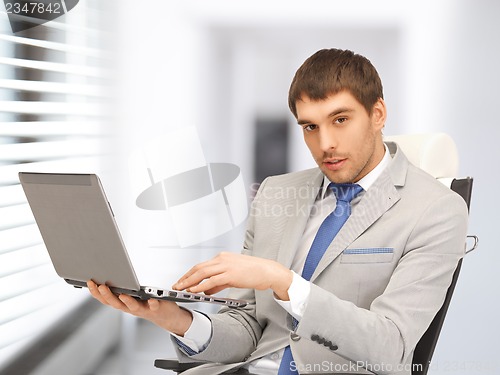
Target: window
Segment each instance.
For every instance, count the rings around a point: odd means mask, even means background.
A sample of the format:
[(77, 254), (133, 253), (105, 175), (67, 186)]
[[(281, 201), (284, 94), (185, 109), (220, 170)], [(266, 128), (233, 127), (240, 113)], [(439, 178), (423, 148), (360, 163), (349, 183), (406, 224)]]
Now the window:
[(99, 27), (103, 14), (99, 0), (88, 0), (79, 4), (62, 18), (13, 35), (5, 11), (0, 19), (0, 368), (34, 338), (45, 330), (66, 312), (89, 295), (71, 288), (55, 273), (18, 180), (18, 171), (96, 172), (101, 170), (105, 129), (109, 118), (105, 116), (104, 106), (109, 96), (106, 90), (107, 85), (106, 56), (103, 45), (105, 34)]

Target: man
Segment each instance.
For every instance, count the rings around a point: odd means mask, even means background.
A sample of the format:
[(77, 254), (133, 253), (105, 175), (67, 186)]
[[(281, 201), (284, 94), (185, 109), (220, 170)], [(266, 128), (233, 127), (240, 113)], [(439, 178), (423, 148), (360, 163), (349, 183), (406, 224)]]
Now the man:
[(306, 60), (296, 73), (289, 92), (289, 105), (303, 132), (305, 141), (319, 168), (268, 178), (262, 184), (253, 203), (242, 254), (223, 253), (192, 268), (172, 287), (211, 294), (232, 286), (230, 296), (247, 300), (251, 303), (243, 309), (223, 308), (219, 313), (207, 316), (178, 307), (175, 303), (153, 300), (141, 303), (125, 295), (113, 296), (107, 287), (88, 282), (92, 295), (103, 303), (152, 321), (174, 334), (180, 360), (210, 362), (186, 373), (215, 374), (241, 367), (257, 374), (312, 373), (355, 373), (410, 374), (414, 348), (441, 306), (458, 261), (463, 255), (466, 232), (467, 210), (464, 200), (422, 171), (411, 165), (396, 144), (382, 142), (382, 131), (387, 116), (380, 79), (375, 69), (367, 59), (350, 51), (332, 49), (319, 51)]

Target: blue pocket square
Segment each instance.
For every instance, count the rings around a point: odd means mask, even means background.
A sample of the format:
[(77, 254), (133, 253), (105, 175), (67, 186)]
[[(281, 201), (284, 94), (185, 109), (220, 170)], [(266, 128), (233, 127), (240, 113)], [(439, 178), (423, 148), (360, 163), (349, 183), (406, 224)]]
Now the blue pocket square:
[(382, 254), (393, 253), (395, 249), (391, 248), (383, 247), (385, 248), (368, 248), (348, 249), (344, 250), (344, 254), (349, 255), (360, 254), (358, 255), (369, 254)]
[(340, 262), (350, 264), (359, 264), (388, 263), (393, 260), (394, 252), (394, 248), (380, 247), (375, 248), (355, 248), (345, 249), (341, 257)]

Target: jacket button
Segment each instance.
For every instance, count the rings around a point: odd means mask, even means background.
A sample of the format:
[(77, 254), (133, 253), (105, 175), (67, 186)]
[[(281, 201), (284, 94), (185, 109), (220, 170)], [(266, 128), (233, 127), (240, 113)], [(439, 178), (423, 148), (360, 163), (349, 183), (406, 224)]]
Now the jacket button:
[(332, 346), (332, 342), (330, 341), (326, 341), (322, 344), (327, 347), (331, 347)]
[(311, 336), (311, 340), (314, 341), (318, 341), (319, 337), (319, 335), (315, 334), (314, 334)]
[(299, 341), (301, 337), (297, 334), (292, 332), (290, 335), (291, 340), (294, 341)]
[(338, 346), (333, 344), (329, 346), (329, 349), (333, 351), (336, 351), (338, 348)]

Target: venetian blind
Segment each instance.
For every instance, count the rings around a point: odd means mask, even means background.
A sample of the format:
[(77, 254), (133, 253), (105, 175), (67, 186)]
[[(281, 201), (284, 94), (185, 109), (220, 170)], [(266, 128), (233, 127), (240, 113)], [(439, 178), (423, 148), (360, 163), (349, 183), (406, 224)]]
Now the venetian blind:
[(72, 288), (57, 276), (53, 268), (18, 179), (18, 171), (51, 172), (95, 172), (100, 170), (103, 145), (103, 132), (106, 122), (102, 105), (106, 102), (106, 57), (103, 45), (103, 31), (99, 29), (99, 20), (103, 16), (97, 0), (83, 1), (64, 17), (16, 34), (12, 33), (6, 13), (0, 16), (0, 368), (27, 344), (88, 295)]

